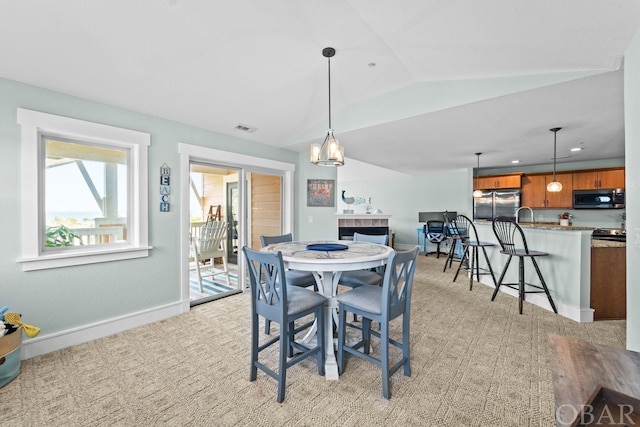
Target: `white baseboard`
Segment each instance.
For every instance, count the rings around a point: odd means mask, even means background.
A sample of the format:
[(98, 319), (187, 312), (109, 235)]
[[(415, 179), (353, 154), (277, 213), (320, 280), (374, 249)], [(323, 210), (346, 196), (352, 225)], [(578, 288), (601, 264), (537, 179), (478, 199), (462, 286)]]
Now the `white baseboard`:
[[(588, 323), (593, 322), (594, 310), (590, 308), (586, 309), (583, 309), (554, 300), (557, 310), (559, 315), (581, 323)], [(552, 312), (554, 312), (545, 294), (527, 294), (525, 301), (538, 306)], [(518, 291), (506, 286), (500, 286), (500, 293), (504, 293), (512, 296), (518, 299)], [(481, 277), (480, 283), (494, 289), (496, 288), (489, 277)]]
[(21, 355), (21, 359), (25, 360), (30, 358), (111, 335), (188, 312), (191, 304), (186, 300), (152, 308), (138, 312), (84, 326), (30, 339), (23, 340)]

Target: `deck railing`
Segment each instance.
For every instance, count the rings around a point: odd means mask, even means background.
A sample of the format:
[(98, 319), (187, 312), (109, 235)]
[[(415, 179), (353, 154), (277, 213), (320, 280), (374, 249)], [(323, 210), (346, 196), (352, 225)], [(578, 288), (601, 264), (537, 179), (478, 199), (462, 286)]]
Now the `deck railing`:
[(117, 226), (113, 226), (109, 227), (98, 227), (76, 228), (71, 228), (70, 231), (77, 236), (78, 236), (84, 245), (108, 244), (123, 241), (123, 227)]

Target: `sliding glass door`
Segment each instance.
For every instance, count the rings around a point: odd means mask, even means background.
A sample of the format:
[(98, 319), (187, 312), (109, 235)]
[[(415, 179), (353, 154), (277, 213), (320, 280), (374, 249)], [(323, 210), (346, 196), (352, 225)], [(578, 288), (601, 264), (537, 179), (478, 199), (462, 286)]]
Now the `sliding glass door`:
[[(190, 162), (190, 218), (189, 297), (192, 306), (243, 291), (238, 281), (239, 238), (241, 229), (245, 231), (248, 247), (261, 248), (260, 235), (282, 235), (283, 225), (283, 175), (245, 171), (245, 198), (240, 198), (239, 170), (221, 165), (213, 165), (201, 162)], [(227, 230), (222, 245), (225, 256), (202, 260), (195, 256), (201, 245), (207, 244), (203, 239), (202, 226), (208, 227), (215, 222), (223, 222)], [(246, 212), (246, 216), (241, 216), (241, 212)]]

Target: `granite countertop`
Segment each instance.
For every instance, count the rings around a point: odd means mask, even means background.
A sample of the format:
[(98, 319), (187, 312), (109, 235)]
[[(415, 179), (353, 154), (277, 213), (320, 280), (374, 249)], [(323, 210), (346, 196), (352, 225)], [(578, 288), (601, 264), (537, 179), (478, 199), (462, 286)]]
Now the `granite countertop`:
[[(536, 223), (526, 222), (521, 222), (517, 224), (522, 228), (529, 228), (549, 230), (570, 231), (591, 231), (596, 229), (598, 227), (580, 226), (560, 226), (558, 222), (540, 222)], [(493, 221), (482, 220), (478, 220), (473, 222), (476, 224), (482, 224), (491, 225)]]
[(523, 228), (531, 228), (551, 230), (576, 231), (591, 231), (596, 229), (598, 227), (582, 226), (561, 226), (556, 222), (544, 222), (536, 223), (524, 222), (520, 222), (519, 225)]

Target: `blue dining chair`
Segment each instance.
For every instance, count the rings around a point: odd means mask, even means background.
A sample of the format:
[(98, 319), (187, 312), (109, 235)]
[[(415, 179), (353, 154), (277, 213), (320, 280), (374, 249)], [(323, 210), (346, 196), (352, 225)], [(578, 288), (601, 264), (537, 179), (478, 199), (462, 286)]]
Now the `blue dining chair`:
[[(355, 288), (367, 285), (378, 286), (382, 283), (383, 277), (383, 269), (381, 267), (377, 269), (371, 269), (348, 271), (343, 272), (340, 278), (339, 283), (344, 286)], [(384, 245), (388, 245), (388, 235), (371, 235), (355, 232), (353, 236), (353, 240), (356, 241), (374, 243)], [(353, 314), (353, 322), (357, 321), (357, 315)]]
[[(391, 398), (390, 385), (390, 377), (403, 366), (404, 376), (410, 376), (410, 306), (412, 285), (419, 249), (416, 245), (415, 249), (399, 252), (393, 251), (389, 257), (386, 266), (382, 287), (376, 286), (362, 286), (337, 296), (339, 314), (338, 337), (338, 372), (342, 373), (346, 365), (345, 353), (362, 358), (373, 363), (382, 369), (382, 386), (383, 396), (387, 399)], [(361, 337), (360, 341), (352, 345), (345, 345), (346, 327), (351, 325), (346, 322), (346, 312), (358, 313), (362, 319)], [(402, 339), (398, 341), (390, 337), (390, 321), (402, 315)], [(390, 365), (389, 345), (394, 345), (402, 350), (402, 357), (397, 363)], [(370, 353), (371, 334), (380, 339), (380, 351), (379, 358), (373, 357)], [(371, 325), (372, 320), (378, 322), (380, 326), (379, 331), (372, 330)]]
[[(315, 291), (299, 287), (288, 286), (281, 252), (271, 253), (256, 251), (246, 247), (242, 248), (246, 258), (250, 281), (251, 295), (251, 358), (250, 381), (256, 381), (258, 368), (278, 381), (277, 402), (283, 402), (285, 395), (287, 369), (308, 357), (315, 355), (319, 374), (324, 375), (325, 350), (324, 327), (318, 327), (316, 345), (310, 348), (296, 342), (294, 335), (311, 327), (316, 320), (318, 325), (324, 325), (324, 306), (327, 299)], [(279, 335), (261, 344), (259, 338), (259, 316), (278, 323), (280, 327)], [(279, 342), (279, 360), (277, 372), (263, 364), (259, 359), (260, 353), (275, 344)], [(308, 315), (314, 315), (306, 323), (296, 326), (295, 321)], [(299, 354), (293, 356), (293, 349), (299, 350)]]
[[(315, 292), (318, 290), (316, 281), (312, 272), (307, 271), (293, 270), (286, 269), (285, 274), (287, 280), (287, 284), (291, 286), (308, 287), (313, 286)], [(262, 247), (272, 244), (287, 242), (292, 242), (292, 233), (287, 233), (289, 234), (270, 236), (260, 236), (260, 239)], [(265, 334), (270, 334), (270, 323), (267, 319), (265, 322)]]

